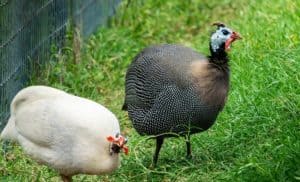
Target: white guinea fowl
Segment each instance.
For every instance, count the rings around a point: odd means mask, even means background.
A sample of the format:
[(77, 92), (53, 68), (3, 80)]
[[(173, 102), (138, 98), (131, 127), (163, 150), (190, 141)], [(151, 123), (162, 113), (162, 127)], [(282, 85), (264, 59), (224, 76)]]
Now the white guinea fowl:
[(6, 126), (1, 134), (1, 138), (16, 141), (20, 144), (28, 155), (40, 163), (45, 164), (57, 170), (62, 177), (63, 181), (71, 181), (73, 175), (80, 174), (102, 174), (111, 172), (119, 166), (120, 159), (119, 153), (122, 148), (127, 154), (128, 150), (125, 145), (127, 141), (123, 136), (119, 135), (120, 129), (118, 121), (114, 114), (103, 106), (90, 100), (75, 96), (54, 88), (43, 86), (31, 86), (20, 91), (14, 98), (11, 104), (11, 116)]

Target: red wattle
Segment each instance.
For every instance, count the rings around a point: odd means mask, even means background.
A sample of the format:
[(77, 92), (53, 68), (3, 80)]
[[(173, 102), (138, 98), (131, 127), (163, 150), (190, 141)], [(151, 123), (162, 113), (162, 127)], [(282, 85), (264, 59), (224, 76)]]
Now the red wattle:
[(128, 147), (124, 146), (122, 147), (124, 148), (122, 148), (126, 156), (127, 154), (128, 156), (129, 151)]
[(110, 136), (108, 136), (107, 139), (110, 143), (111, 142), (115, 141), (114, 137)]
[(225, 50), (230, 50), (230, 46), (231, 44), (235, 39), (231, 37), (227, 39), (225, 43)]

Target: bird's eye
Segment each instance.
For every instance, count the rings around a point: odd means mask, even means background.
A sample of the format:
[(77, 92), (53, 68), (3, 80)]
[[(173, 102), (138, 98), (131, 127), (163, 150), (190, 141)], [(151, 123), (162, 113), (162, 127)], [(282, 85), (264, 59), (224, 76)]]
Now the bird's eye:
[(224, 35), (228, 35), (229, 33), (229, 31), (228, 31), (224, 29), (223, 28), (222, 32)]

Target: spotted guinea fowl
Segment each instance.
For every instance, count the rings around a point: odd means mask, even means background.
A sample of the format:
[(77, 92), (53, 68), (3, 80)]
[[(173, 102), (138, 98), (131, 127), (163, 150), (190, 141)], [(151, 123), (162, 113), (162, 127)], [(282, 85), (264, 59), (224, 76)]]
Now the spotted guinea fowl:
[(6, 126), (1, 134), (1, 139), (17, 141), (28, 155), (40, 163), (45, 164), (57, 170), (64, 181), (72, 181), (72, 176), (79, 173), (90, 174), (100, 174), (112, 172), (119, 166), (119, 153), (122, 148), (127, 154), (127, 149), (125, 145), (126, 139), (120, 135), (119, 123), (115, 115), (103, 106), (90, 100), (75, 96), (54, 88), (43, 86), (31, 86), (20, 91), (14, 98), (11, 104), (11, 116)]
[(160, 45), (146, 48), (137, 55), (129, 67), (126, 76), (125, 101), (123, 106), (123, 110), (127, 110), (134, 127), (140, 135), (154, 135), (156, 139), (156, 150), (153, 159), (153, 165), (156, 165), (160, 149), (163, 143), (164, 138), (170, 136), (186, 136), (187, 156), (191, 157), (190, 134), (197, 133), (208, 129), (213, 125), (219, 113), (224, 106), (228, 92), (229, 86), (229, 59), (226, 52), (230, 47), (231, 43), (241, 38), (238, 33), (233, 31), (222, 23), (214, 23), (217, 27), (216, 31), (211, 35), (210, 42), (210, 49), (211, 55), (207, 57), (202, 55), (190, 48), (178, 45)]

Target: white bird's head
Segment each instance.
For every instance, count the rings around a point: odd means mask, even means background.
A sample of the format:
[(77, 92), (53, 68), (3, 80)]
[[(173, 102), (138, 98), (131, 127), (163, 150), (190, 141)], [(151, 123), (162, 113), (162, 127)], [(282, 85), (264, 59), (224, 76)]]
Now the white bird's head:
[(111, 154), (115, 153), (119, 153), (121, 149), (122, 150), (123, 150), (126, 155), (128, 155), (129, 150), (127, 146), (124, 145), (128, 142), (127, 138), (118, 133), (114, 136), (109, 136), (107, 137), (107, 141), (111, 143), (110, 152)]

